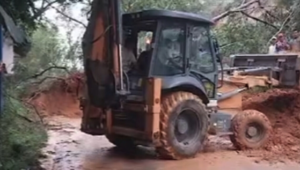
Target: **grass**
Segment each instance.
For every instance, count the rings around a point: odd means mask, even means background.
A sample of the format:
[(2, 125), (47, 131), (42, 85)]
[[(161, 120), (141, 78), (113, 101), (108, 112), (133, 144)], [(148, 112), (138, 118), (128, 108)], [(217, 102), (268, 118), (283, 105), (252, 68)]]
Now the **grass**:
[(251, 94), (256, 93), (260, 93), (268, 91), (270, 88), (271, 90), (271, 87), (261, 86), (258, 86), (251, 88), (248, 90), (246, 91)]
[[(4, 114), (0, 118), (0, 170), (23, 170), (34, 169), (38, 164), (38, 160), (40, 153), (40, 149), (43, 147), (47, 140), (47, 135), (45, 130), (42, 125), (38, 122), (34, 121), (29, 121), (34, 117), (34, 113), (29, 111), (21, 102), (11, 98), (10, 98), (5, 101)], [(30, 117), (30, 119), (24, 118), (26, 117)]]

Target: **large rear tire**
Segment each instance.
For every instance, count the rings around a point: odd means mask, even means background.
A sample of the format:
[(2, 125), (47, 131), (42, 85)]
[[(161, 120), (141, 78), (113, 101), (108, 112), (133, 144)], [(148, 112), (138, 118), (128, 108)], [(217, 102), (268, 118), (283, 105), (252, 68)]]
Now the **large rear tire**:
[(160, 115), (160, 138), (161, 146), (156, 148), (157, 152), (161, 158), (168, 159), (181, 159), (193, 157), (203, 148), (203, 143), (206, 138), (206, 134), (208, 130), (209, 124), (208, 114), (207, 113), (206, 108), (202, 101), (199, 97), (187, 92), (176, 92), (165, 97), (162, 101), (162, 107)]
[(232, 118), (231, 129), (233, 133), (234, 134), (230, 136), (230, 139), (233, 144), (236, 148), (240, 150), (253, 149), (257, 149), (263, 147), (269, 140), (272, 129), (271, 123), (270, 122), (268, 118), (262, 113), (258, 111), (254, 110), (246, 110), (234, 116), (233, 120)]

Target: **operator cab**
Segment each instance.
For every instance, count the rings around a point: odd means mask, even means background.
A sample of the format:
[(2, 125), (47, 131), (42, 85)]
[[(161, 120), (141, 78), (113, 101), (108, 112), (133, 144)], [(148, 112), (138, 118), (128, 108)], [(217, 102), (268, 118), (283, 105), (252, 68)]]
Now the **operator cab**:
[[(197, 94), (206, 96), (207, 100), (203, 102), (208, 102), (208, 98), (214, 98), (216, 94), (216, 89), (215, 84), (218, 72), (217, 67), (216, 49), (211, 39), (210, 28), (213, 24), (211, 20), (199, 15), (175, 11), (159, 10), (147, 10), (139, 12), (123, 14), (123, 21), (124, 39), (131, 39), (136, 45), (132, 50), (137, 60), (136, 64), (126, 73), (127, 80), (125, 82), (131, 95), (135, 95), (142, 94), (144, 89), (143, 79), (151, 77), (158, 77), (162, 78), (162, 90), (171, 90), (175, 88), (182, 88), (192, 90)], [(122, 58), (126, 58), (125, 53)]]

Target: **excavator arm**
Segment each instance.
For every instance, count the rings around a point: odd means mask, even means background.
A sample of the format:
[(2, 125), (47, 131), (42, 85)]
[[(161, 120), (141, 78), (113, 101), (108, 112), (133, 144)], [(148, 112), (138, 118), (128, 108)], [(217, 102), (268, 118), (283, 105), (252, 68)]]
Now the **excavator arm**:
[(84, 66), (87, 79), (87, 89), (89, 98), (91, 103), (96, 106), (100, 107), (104, 107), (108, 104), (109, 100), (108, 100), (115, 92), (116, 83), (122, 83), (121, 78), (122, 67), (120, 67), (121, 63), (121, 51), (120, 51), (122, 39), (122, 32), (121, 15), (120, 4), (119, 0), (94, 0), (92, 4), (92, 10), (88, 25), (85, 34), (84, 34), (82, 46), (84, 58)]
[[(109, 108), (110, 103), (115, 96), (117, 90), (117, 86), (121, 91), (123, 89), (122, 74), (122, 57), (121, 53), (122, 35), (122, 27), (120, 1), (118, 0), (93, 0), (91, 10), (91, 15), (89, 19), (89, 22), (83, 37), (82, 46), (84, 58), (84, 65), (86, 80), (85, 91), (81, 99), (81, 107), (83, 111), (82, 131), (92, 134), (103, 134), (103, 124), (101, 123), (104, 118), (104, 114), (102, 114), (105, 109)], [(87, 132), (90, 130), (96, 130), (95, 132)]]

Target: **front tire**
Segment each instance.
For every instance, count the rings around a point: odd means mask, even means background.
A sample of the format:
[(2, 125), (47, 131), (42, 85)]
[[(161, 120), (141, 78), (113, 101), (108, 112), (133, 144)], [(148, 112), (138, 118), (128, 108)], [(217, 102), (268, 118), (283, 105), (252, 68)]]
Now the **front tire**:
[(253, 149), (257, 149), (263, 147), (269, 140), (272, 129), (271, 123), (270, 122), (268, 118), (262, 113), (258, 111), (254, 110), (246, 110), (242, 112), (235, 115), (233, 119), (232, 118), (231, 129), (233, 133), (234, 134), (230, 136), (230, 139), (233, 144), (236, 148), (240, 150)]
[(208, 130), (209, 124), (208, 114), (207, 113), (206, 108), (202, 101), (199, 97), (187, 92), (176, 92), (165, 97), (162, 102), (162, 107), (160, 115), (160, 140), (161, 146), (156, 148), (157, 152), (161, 158), (168, 159), (180, 159), (194, 157), (203, 147), (204, 140), (206, 139), (206, 134)]

